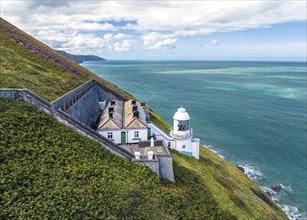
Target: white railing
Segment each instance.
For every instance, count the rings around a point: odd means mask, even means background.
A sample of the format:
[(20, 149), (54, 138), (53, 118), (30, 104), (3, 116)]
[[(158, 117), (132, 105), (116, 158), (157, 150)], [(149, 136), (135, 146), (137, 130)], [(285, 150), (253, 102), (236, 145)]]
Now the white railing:
[(171, 130), (170, 135), (171, 136), (173, 137), (182, 139), (188, 137), (193, 136), (193, 132), (192, 128), (190, 128), (187, 133), (181, 135), (179, 134), (174, 133), (174, 130)]

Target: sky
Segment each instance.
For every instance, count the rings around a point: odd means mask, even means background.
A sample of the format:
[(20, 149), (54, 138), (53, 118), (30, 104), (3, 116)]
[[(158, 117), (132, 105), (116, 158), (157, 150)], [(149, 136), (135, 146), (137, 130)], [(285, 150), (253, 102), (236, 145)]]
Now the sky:
[(273, 0), (258, 1), (254, 0), (224, 1), (114, 1), (87, 0), (82, 1), (64, 0), (26, 0), (22, 1), (6, 0), (0, 0), (0, 16), (54, 49), (63, 50), (75, 54), (91, 54), (98, 55), (110, 60), (252, 60), (275, 61), (306, 61), (306, 0), (283, 1)]

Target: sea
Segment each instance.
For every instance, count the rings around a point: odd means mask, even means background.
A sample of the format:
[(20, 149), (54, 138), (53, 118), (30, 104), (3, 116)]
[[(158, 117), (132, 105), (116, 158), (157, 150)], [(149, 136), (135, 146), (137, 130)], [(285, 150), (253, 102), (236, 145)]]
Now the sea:
[[(273, 199), (286, 213), (290, 219), (306, 219), (307, 205), (306, 196), (306, 151), (307, 145), (306, 141), (307, 71), (306, 62), (271, 62), (207, 61), (113, 61), (86, 62), (81, 65), (130, 93), (147, 104), (153, 109), (166, 121), (171, 125), (173, 116), (179, 106), (186, 108), (191, 118), (191, 123), (194, 133), (194, 137), (200, 138), (202, 143), (227, 160), (244, 168), (247, 175), (266, 191), (270, 192)], [(273, 191), (270, 187), (280, 184), (283, 189), (278, 193)]]

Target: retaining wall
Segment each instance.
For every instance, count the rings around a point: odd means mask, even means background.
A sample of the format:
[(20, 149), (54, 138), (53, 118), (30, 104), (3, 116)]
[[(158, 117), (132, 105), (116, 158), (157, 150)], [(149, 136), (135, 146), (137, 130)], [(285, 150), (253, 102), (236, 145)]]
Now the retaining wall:
[[(157, 176), (160, 176), (160, 168), (159, 161), (157, 159), (151, 160), (145, 159), (137, 160), (133, 159), (132, 161), (133, 163), (149, 167)], [(162, 175), (161, 177), (163, 178)]]
[(170, 155), (158, 155), (159, 167), (159, 172), (161, 177), (165, 179), (167, 179), (173, 182), (175, 182), (173, 168), (172, 160), (172, 156)]
[(81, 122), (91, 127), (95, 127), (96, 125), (96, 121), (101, 112), (99, 105), (99, 101), (106, 100), (104, 99), (109, 99), (109, 97), (104, 97), (103, 93), (99, 87), (95, 86), (83, 96), (75, 103), (66, 110), (66, 113), (70, 115)]
[(72, 99), (73, 100), (78, 94), (80, 94), (84, 95), (86, 93), (86, 89), (90, 87), (91, 84), (93, 84), (93, 80), (90, 80), (76, 88), (75, 89), (60, 97), (51, 103), (51, 107), (56, 110), (60, 109), (61, 108), (65, 105), (68, 105)]
[(126, 98), (119, 94), (111, 90), (100, 83), (94, 80), (89, 80), (89, 81), (80, 86), (51, 103), (51, 107), (56, 110), (61, 109), (65, 111), (65, 112), (81, 122), (93, 128), (96, 126), (96, 122), (101, 112), (99, 105), (99, 101), (107, 100), (107, 102), (111, 100), (117, 100), (122, 99), (126, 100)]

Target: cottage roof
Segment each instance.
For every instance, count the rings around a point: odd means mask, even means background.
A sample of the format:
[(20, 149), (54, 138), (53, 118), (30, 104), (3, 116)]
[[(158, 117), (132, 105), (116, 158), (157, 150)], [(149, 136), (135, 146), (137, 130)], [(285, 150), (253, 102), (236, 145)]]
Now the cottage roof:
[[(110, 129), (114, 128), (115, 129), (122, 128), (123, 119), (122, 114), (123, 116), (123, 101), (115, 100), (114, 102), (114, 100), (110, 102), (109, 101), (105, 109), (103, 110), (98, 127), (98, 129)], [(115, 123), (107, 123), (111, 121)], [(110, 117), (110, 112), (112, 112), (111, 115)]]
[(137, 120), (146, 127), (147, 127), (146, 115), (141, 103), (135, 100), (129, 100), (124, 103), (124, 108), (125, 112), (124, 117), (124, 125), (123, 123), (124, 128), (126, 128), (135, 120)]

